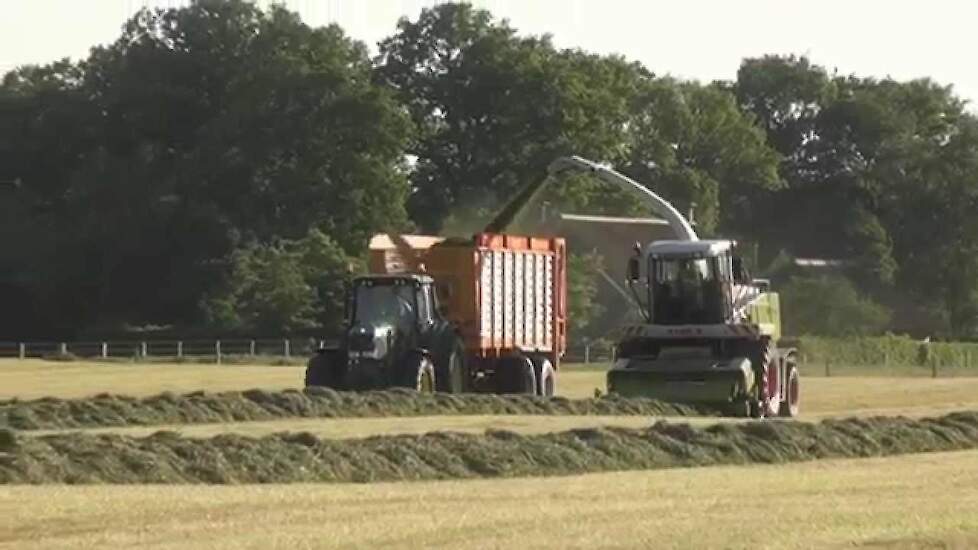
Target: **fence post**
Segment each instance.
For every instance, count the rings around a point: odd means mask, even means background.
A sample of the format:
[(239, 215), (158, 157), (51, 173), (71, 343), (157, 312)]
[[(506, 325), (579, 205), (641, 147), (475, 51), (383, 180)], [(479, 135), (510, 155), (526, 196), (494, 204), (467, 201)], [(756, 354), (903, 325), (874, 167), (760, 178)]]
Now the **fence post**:
[(885, 350), (884, 353), (883, 364), (884, 368), (888, 368), (889, 366), (889, 353)]
[(67, 344), (63, 341), (60, 345), (59, 350), (59, 354), (62, 355), (67, 355)]
[(255, 340), (251, 340), (250, 343), (250, 347), (249, 352), (250, 350), (250, 354), (253, 358), (256, 354), (256, 344)]
[(179, 358), (183, 358), (183, 342), (181, 341), (177, 341), (177, 357)]
[(284, 356), (287, 360), (290, 356), (290, 342), (287, 338), (284, 341)]
[(217, 340), (215, 344), (216, 363), (221, 365), (222, 359), (221, 344), (220, 340)]
[(590, 362), (590, 343), (585, 343), (585, 348), (584, 352), (585, 352), (584, 360), (585, 364), (589, 364)]
[(932, 378), (937, 378), (938, 376), (938, 363), (936, 357), (932, 357), (931, 362)]
[(102, 342), (101, 345), (101, 357), (104, 358), (108, 358), (108, 343), (106, 342)]
[(26, 344), (20, 342), (19, 347), (19, 359), (23, 360), (24, 359), (26, 358)]

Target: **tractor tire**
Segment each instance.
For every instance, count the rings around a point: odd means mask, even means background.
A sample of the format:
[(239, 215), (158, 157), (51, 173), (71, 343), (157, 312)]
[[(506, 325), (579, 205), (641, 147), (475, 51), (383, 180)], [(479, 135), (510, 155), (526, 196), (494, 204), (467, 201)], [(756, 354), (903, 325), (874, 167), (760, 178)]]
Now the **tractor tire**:
[(497, 392), (504, 394), (528, 394), (535, 395), (537, 387), (533, 363), (528, 357), (521, 356), (499, 360), (496, 372)]
[(440, 392), (459, 394), (465, 392), (468, 387), (467, 373), (464, 348), (458, 338), (452, 335), (451, 342), (440, 356), (435, 367), (437, 384), (436, 389)]
[(434, 393), (436, 386), (436, 378), (434, 366), (430, 358), (425, 355), (418, 354), (415, 357), (407, 359), (401, 370), (401, 379), (399, 385), (423, 393)]
[(536, 384), (536, 394), (545, 397), (552, 397), (556, 395), (556, 372), (551, 362), (547, 357), (537, 356), (532, 358), (533, 365)]
[(779, 416), (787, 418), (792, 418), (797, 417), (800, 411), (800, 376), (793, 356), (789, 356), (786, 360), (786, 370), (785, 393), (780, 405)]
[(342, 370), (342, 366), (339, 362), (342, 358), (339, 353), (322, 352), (315, 355), (308, 361), (304, 381), (305, 387), (317, 386), (328, 387), (334, 389), (341, 389), (343, 381)]

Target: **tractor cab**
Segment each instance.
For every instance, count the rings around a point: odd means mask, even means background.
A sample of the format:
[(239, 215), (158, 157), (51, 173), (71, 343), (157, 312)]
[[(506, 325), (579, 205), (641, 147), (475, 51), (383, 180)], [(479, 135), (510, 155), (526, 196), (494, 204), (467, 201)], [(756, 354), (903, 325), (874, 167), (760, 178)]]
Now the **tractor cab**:
[(629, 282), (638, 297), (635, 285), (641, 278), (640, 271), (643, 263), (647, 273), (644, 299), (639, 299), (647, 319), (651, 324), (666, 325), (704, 325), (730, 323), (734, 316), (736, 287), (750, 284), (751, 280), (739, 257), (735, 256), (735, 243), (727, 240), (698, 240), (694, 241), (656, 241), (646, 247), (643, 262), (640, 248), (636, 246), (636, 254), (629, 262)]
[(438, 317), (432, 277), (425, 275), (402, 274), (398, 275), (374, 275), (359, 277), (353, 280), (347, 300), (347, 321), (346, 346), (351, 358), (375, 360), (394, 359), (399, 355), (421, 346), (421, 341), (430, 330)]
[(409, 330), (413, 327), (422, 327), (433, 322), (436, 309), (432, 277), (425, 275), (410, 275), (380, 276), (372, 275), (354, 279), (348, 303), (348, 318), (351, 325), (388, 326)]

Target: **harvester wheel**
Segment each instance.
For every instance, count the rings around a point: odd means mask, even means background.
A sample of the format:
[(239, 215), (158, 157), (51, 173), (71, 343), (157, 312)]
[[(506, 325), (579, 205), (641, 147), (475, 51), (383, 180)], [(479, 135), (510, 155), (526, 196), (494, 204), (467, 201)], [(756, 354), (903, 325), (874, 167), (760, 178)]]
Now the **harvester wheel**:
[(339, 389), (342, 382), (342, 375), (340, 365), (336, 363), (340, 358), (336, 357), (337, 353), (323, 352), (315, 355), (308, 361), (304, 381), (306, 387), (315, 386), (321, 386)]
[(750, 400), (742, 398), (734, 400), (730, 403), (728, 413), (734, 417), (751, 417), (752, 415), (753, 408)]
[(498, 393), (523, 394), (536, 394), (536, 380), (533, 363), (528, 357), (515, 357), (506, 359), (500, 359), (496, 374)]
[(457, 394), (462, 393), (466, 390), (466, 375), (464, 350), (458, 339), (453, 337), (451, 344), (443, 354), (436, 369), (437, 391)]
[(786, 375), (785, 394), (780, 405), (779, 415), (782, 417), (797, 417), (800, 411), (800, 377), (793, 357), (788, 357), (786, 364)]
[(421, 393), (434, 393), (436, 386), (436, 379), (434, 366), (430, 358), (424, 355), (418, 355), (417, 357), (410, 360), (405, 363), (403, 373), (402, 386), (415, 390)]
[(536, 393), (541, 396), (551, 397), (556, 395), (556, 373), (550, 360), (545, 357), (533, 357), (534, 374), (536, 381)]
[(755, 372), (756, 386), (756, 393), (752, 406), (751, 416), (758, 418), (778, 415), (781, 400), (780, 391), (779, 365), (777, 358), (777, 351), (769, 341), (762, 341), (751, 355), (751, 361)]

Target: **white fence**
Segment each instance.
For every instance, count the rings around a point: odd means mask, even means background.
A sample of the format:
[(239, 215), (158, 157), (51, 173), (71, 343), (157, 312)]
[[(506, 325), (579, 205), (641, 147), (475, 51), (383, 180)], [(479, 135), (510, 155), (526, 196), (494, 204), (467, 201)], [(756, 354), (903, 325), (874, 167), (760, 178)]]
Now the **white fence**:
[[(275, 357), (288, 359), (308, 357), (321, 342), (313, 339), (287, 338), (274, 339), (178, 340), (121, 340), (66, 342), (0, 342), (0, 358), (47, 358), (70, 355), (81, 358), (94, 359), (141, 359), (145, 358), (210, 359), (220, 363), (225, 357)], [(568, 348), (564, 358), (565, 362), (584, 363), (609, 362), (612, 355), (608, 347), (585, 343)]]
[(127, 341), (118, 340), (79, 342), (0, 342), (0, 357), (24, 359), (71, 355), (81, 358), (131, 358), (168, 357), (180, 359), (209, 357), (219, 361), (226, 356), (269, 356), (289, 358), (308, 356), (319, 342), (312, 339), (301, 339), (283, 338), (279, 339), (179, 340), (161, 340)]

